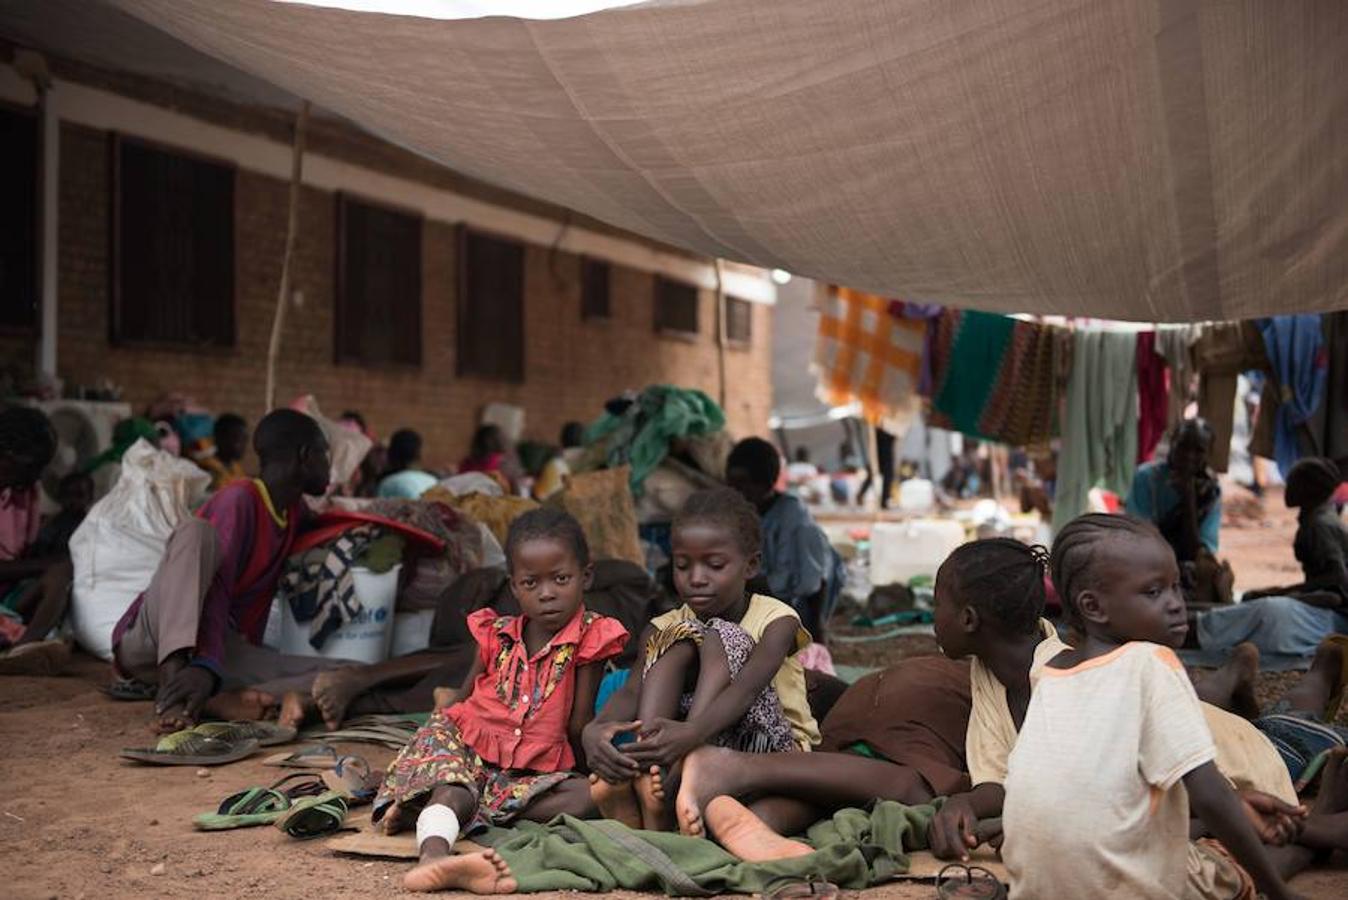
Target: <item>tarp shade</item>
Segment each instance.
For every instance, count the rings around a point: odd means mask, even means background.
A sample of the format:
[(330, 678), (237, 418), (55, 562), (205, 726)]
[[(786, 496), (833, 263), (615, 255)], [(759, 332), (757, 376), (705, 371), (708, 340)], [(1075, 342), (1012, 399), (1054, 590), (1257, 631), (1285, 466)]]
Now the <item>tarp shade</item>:
[(1086, 315), (1143, 321), (1226, 319), (1348, 307), (1348, 3), (1263, 0), (847, 0), (686, 0), (615, 9), (566, 20), (485, 19), (450, 21), (353, 12), (260, 0), (115, 0), (117, 5), (191, 44), (462, 172), (694, 251), (784, 269), (872, 292), (989, 310)]

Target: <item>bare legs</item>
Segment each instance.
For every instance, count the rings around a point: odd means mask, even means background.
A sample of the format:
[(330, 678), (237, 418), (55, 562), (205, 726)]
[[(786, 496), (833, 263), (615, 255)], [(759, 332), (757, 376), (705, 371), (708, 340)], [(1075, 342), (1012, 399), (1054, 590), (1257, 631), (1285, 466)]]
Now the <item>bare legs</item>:
[[(518, 885), (504, 859), (493, 850), (477, 853), (455, 855), (448, 841), (440, 837), (429, 837), (419, 847), (419, 863), (404, 876), (404, 887), (410, 891), (423, 892), (447, 890), (462, 890), (480, 894), (515, 893)], [(523, 813), (521, 817), (533, 821), (546, 821), (560, 814), (569, 814), (581, 817), (593, 816), (594, 810), (586, 780), (575, 776), (537, 799)], [(440, 785), (432, 791), (427, 803), (448, 806), (462, 824), (470, 823), (477, 810), (477, 798), (463, 785)], [(387, 833), (395, 833), (408, 826), (410, 811), (394, 806), (384, 820)]]
[(1235, 647), (1226, 663), (1219, 669), (1199, 679), (1195, 684), (1195, 689), (1200, 699), (1212, 705), (1228, 710), (1246, 718), (1256, 718), (1259, 714), (1259, 707), (1255, 696), (1254, 685), (1259, 669), (1260, 661), (1258, 648), (1252, 643), (1244, 642)]
[[(714, 631), (708, 629), (700, 645), (684, 640), (669, 648), (654, 662), (643, 676), (637, 716), (640, 721), (649, 722), (659, 718), (674, 719), (680, 716), (680, 701), (684, 694), (692, 692), (689, 719), (704, 713), (731, 682), (731, 673), (723, 642)], [(681, 764), (676, 764), (663, 773), (655, 766), (629, 783), (613, 785), (596, 778), (591, 780), (591, 795), (595, 804), (604, 815), (634, 827), (664, 831), (673, 830), (676, 821), (670, 800), (678, 781)]]
[[(764, 798), (754, 805), (755, 812), (764, 812), (773, 825), (798, 831), (801, 817), (822, 810), (826, 812), (853, 805), (863, 805), (878, 797), (913, 805), (932, 800), (931, 791), (916, 770), (884, 761), (840, 753), (792, 753), (750, 754), (704, 746), (686, 757), (675, 806), (681, 831), (687, 834), (703, 833), (702, 812), (713, 798), (723, 795), (744, 799)], [(796, 804), (780, 803), (778, 798), (788, 798)], [(816, 815), (803, 824), (807, 825), (816, 820)]]

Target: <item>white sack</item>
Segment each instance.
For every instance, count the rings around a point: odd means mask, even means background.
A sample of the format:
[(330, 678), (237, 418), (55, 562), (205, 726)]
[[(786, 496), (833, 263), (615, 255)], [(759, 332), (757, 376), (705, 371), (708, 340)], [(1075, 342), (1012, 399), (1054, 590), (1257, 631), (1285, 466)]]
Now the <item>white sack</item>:
[(132, 602), (147, 587), (161, 559), (169, 535), (207, 489), (211, 477), (190, 461), (157, 450), (143, 439), (129, 448), (123, 458), (120, 477), (107, 495), (96, 503), (69, 542), (74, 574), (70, 619), (77, 642), (88, 652), (110, 661), (112, 654), (111, 636), (114, 626)]

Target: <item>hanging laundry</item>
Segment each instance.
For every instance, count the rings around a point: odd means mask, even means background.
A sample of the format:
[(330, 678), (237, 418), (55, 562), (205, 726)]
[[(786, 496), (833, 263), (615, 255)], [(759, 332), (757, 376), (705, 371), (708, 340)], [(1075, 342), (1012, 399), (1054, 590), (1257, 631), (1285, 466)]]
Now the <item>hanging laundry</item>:
[(1209, 456), (1209, 465), (1216, 472), (1225, 472), (1228, 468), (1236, 398), (1237, 375), (1250, 370), (1268, 371), (1268, 358), (1260, 332), (1252, 322), (1214, 324), (1205, 328), (1193, 348), (1194, 363), (1200, 374), (1198, 408), (1198, 415), (1205, 420), (1213, 430), (1214, 440)]
[(813, 367), (819, 380), (817, 395), (822, 402), (837, 407), (859, 402), (866, 419), (874, 423), (887, 418), (894, 427), (906, 427), (920, 406), (917, 388), (922, 362), (927, 323), (925, 319), (892, 314), (890, 300), (848, 288), (836, 287), (829, 290), (822, 306)]
[(1057, 328), (976, 311), (945, 311), (937, 325), (933, 357), (933, 425), (985, 439), (1020, 446), (1046, 446), (1053, 436), (1061, 386), (1070, 367), (1070, 332)]
[(1337, 460), (1342, 467), (1348, 458), (1348, 310), (1322, 315), (1322, 325), (1328, 362), (1328, 370), (1324, 400), (1307, 424), (1311, 432), (1318, 439), (1315, 454)]
[(1157, 334), (1153, 332), (1139, 332), (1137, 336), (1136, 358), (1139, 410), (1138, 456), (1136, 461), (1140, 464), (1150, 460), (1167, 427), (1169, 402), (1165, 360), (1157, 353)]
[(1122, 496), (1128, 491), (1135, 471), (1138, 435), (1137, 406), (1136, 338), (1134, 333), (1090, 330), (1074, 333), (1072, 369), (1066, 392), (1066, 404), (1054, 502), (1053, 528), (1055, 532), (1087, 509), (1090, 490), (1099, 485)]
[(1256, 321), (1263, 338), (1273, 378), (1277, 385), (1277, 409), (1274, 420), (1274, 453), (1280, 471), (1284, 477), (1295, 462), (1304, 455), (1319, 453), (1316, 437), (1306, 426), (1325, 399), (1329, 362), (1320, 315), (1277, 316)]
[(1192, 349), (1203, 333), (1203, 326), (1195, 325), (1162, 326), (1156, 333), (1155, 352), (1164, 358), (1168, 372), (1169, 395), (1167, 405), (1167, 430), (1182, 419), (1189, 401), (1190, 389), (1196, 369)]

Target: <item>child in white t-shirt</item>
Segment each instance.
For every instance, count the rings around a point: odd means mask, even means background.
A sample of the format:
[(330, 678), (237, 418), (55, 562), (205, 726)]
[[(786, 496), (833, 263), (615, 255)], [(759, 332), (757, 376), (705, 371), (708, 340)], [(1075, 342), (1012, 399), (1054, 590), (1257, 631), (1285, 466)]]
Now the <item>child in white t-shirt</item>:
[[(1307, 862), (1296, 848), (1264, 848), (1229, 784), (1214, 765), (1215, 747), (1193, 688), (1172, 647), (1181, 645), (1188, 626), (1175, 555), (1152, 525), (1130, 517), (1093, 515), (1074, 520), (1057, 536), (1051, 558), (1053, 580), (1068, 613), (1086, 637), (1077, 647), (1058, 654), (1041, 669), (1020, 734), (1009, 760), (1005, 789), (1003, 856), (1012, 879), (1012, 898), (1083, 897), (1193, 898), (1200, 897), (1253, 897), (1256, 889), (1273, 899), (1295, 897), (1283, 881)], [(1189, 841), (1190, 806), (1216, 840)]]

